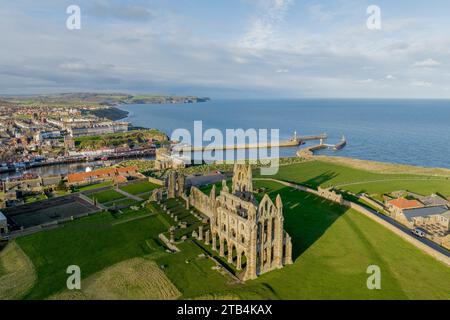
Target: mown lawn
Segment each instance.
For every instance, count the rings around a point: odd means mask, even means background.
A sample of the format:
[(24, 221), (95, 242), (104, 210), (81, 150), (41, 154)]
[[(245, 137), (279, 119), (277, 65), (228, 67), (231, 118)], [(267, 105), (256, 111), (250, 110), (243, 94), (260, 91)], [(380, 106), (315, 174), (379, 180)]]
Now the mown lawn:
[[(357, 193), (364, 192), (371, 194), (387, 193), (400, 190), (407, 190), (421, 194), (426, 195), (433, 193), (439, 193), (450, 197), (450, 181), (447, 177), (442, 177), (407, 174), (399, 174), (379, 173), (353, 168), (347, 166), (334, 164), (329, 162), (313, 161), (307, 162), (280, 167), (278, 174), (268, 177), (301, 184), (316, 188), (319, 186), (325, 187), (338, 186), (339, 188)], [(259, 170), (255, 171), (257, 177), (259, 174)]]
[(121, 261), (151, 253), (150, 248), (145, 244), (147, 240), (155, 237), (167, 228), (155, 216), (119, 224), (113, 224), (118, 221), (108, 213), (102, 213), (93, 216), (68, 223), (62, 227), (52, 230), (17, 239), (17, 242), (34, 264), (38, 277), (36, 284), (26, 298), (31, 299), (40, 299), (45, 298), (65, 288), (67, 279), (66, 268), (71, 265), (78, 265), (81, 269), (82, 279), (105, 268)]
[[(182, 252), (174, 254), (161, 253), (153, 258), (183, 295), (182, 298), (210, 297), (239, 297), (245, 299), (450, 299), (450, 268), (430, 257), (374, 221), (360, 214), (306, 193), (288, 188), (274, 182), (257, 181), (254, 188), (264, 187), (273, 199), (279, 192), (283, 199), (286, 229), (293, 239), (294, 265), (262, 275), (258, 279), (241, 284), (232, 284), (229, 277), (211, 269), (214, 265), (211, 260), (198, 257), (203, 251), (189, 241), (180, 245)], [(26, 298), (44, 298), (64, 288), (67, 277), (66, 267), (73, 264), (81, 266), (83, 278), (118, 262), (138, 256), (150, 255), (154, 251), (146, 244), (161, 232), (167, 231), (168, 222), (160, 215), (127, 222), (126, 217), (135, 215), (130, 212), (118, 220), (105, 213), (69, 223), (63, 227), (18, 239), (18, 243), (32, 260), (38, 273), (38, 282)], [(369, 275), (365, 272), (370, 264), (381, 267), (381, 290), (369, 290), (365, 284)]]
[(124, 195), (114, 190), (105, 190), (107, 191), (96, 192), (98, 193), (93, 193), (88, 195), (91, 199), (95, 199), (100, 203), (107, 203), (113, 201), (124, 199), (126, 198)]
[[(271, 190), (271, 197), (275, 197), (277, 193), (281, 194), (284, 204), (285, 228), (293, 239), (295, 263), (282, 270), (275, 271), (262, 276), (249, 284), (256, 283), (269, 286), (277, 297), (281, 299), (415, 299), (450, 299), (450, 268), (430, 257), (374, 221), (352, 210), (348, 210), (306, 193), (284, 187), (276, 183), (259, 182), (255, 185), (263, 186)], [(381, 269), (382, 289), (373, 291), (366, 288), (367, 277), (366, 270), (369, 265), (378, 265)]]
[(161, 186), (156, 185), (147, 181), (143, 181), (141, 182), (135, 183), (120, 187), (120, 189), (126, 192), (131, 194), (136, 195), (142, 194), (153, 190)]
[(98, 183), (85, 186), (81, 187), (76, 187), (75, 190), (76, 192), (80, 192), (92, 190), (99, 188), (105, 187), (112, 186), (112, 182), (110, 181), (105, 181), (107, 182)]
[[(168, 264), (167, 275), (177, 285), (185, 298), (192, 298), (199, 295), (218, 296), (236, 295), (244, 299), (450, 299), (450, 268), (430, 257), (382, 226), (355, 211), (344, 208), (309, 194), (288, 188), (273, 182), (260, 181), (255, 183), (255, 188), (265, 188), (273, 198), (280, 192), (283, 199), (286, 229), (293, 239), (295, 264), (263, 275), (256, 280), (239, 285), (226, 285), (219, 281), (198, 281), (199, 271), (195, 264), (183, 263), (185, 259), (192, 259), (196, 253), (202, 253), (199, 249), (190, 247), (177, 256), (162, 259)], [(378, 265), (381, 270), (381, 290), (368, 290), (366, 283), (369, 276), (366, 272), (369, 265)], [(180, 263), (184, 267), (178, 268), (176, 263)]]
[(132, 199), (126, 198), (124, 198), (116, 201), (112, 201), (104, 204), (105, 206), (109, 208), (113, 208), (115, 206), (121, 207), (122, 206), (131, 206), (140, 204), (140, 201), (137, 201)]

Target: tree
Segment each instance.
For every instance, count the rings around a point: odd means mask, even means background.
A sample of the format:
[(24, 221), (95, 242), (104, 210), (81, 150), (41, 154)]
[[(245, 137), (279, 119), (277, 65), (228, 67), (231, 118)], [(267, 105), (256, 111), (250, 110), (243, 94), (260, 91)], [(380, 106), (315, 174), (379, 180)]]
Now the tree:
[(67, 191), (68, 189), (66, 183), (63, 179), (61, 179), (58, 184), (56, 188), (59, 191)]

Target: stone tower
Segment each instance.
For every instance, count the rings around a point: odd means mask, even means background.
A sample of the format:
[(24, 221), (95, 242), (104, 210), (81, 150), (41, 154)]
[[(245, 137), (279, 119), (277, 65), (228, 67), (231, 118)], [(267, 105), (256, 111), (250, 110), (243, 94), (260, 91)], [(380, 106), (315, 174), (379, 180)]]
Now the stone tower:
[(185, 176), (180, 173), (175, 171), (171, 171), (166, 178), (165, 182), (165, 186), (167, 191), (167, 198), (170, 199), (177, 197), (181, 197), (184, 194), (185, 190)]
[(245, 164), (235, 164), (234, 168), (234, 172), (232, 180), (232, 193), (244, 199), (251, 200), (253, 199), (253, 189), (252, 174), (252, 170), (250, 165), (246, 166)]
[(284, 229), (283, 203), (279, 194), (274, 203), (266, 193), (258, 205), (253, 196), (252, 174), (250, 166), (236, 165), (232, 182), (232, 191), (227, 186), (224, 180), (219, 196), (215, 196), (215, 187), (209, 196), (203, 194), (198, 188), (192, 187), (190, 198), (194, 206), (210, 217), (210, 226), (212, 245), (213, 250), (218, 250), (220, 256), (226, 257), (228, 262), (234, 264), (237, 270), (243, 270), (245, 257), (245, 271), (242, 275), (243, 280), (255, 279), (259, 275), (292, 263), (292, 249), (291, 238)]

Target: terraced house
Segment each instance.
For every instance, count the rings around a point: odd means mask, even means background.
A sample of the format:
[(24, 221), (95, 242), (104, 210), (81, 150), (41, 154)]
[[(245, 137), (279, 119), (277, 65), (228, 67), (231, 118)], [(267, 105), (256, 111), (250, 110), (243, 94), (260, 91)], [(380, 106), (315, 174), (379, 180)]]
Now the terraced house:
[(68, 183), (71, 185), (77, 185), (75, 186), (97, 183), (106, 181), (123, 182), (127, 181), (128, 178), (140, 178), (145, 177), (138, 172), (138, 168), (135, 166), (131, 166), (129, 167), (125, 167), (111, 168), (101, 169), (89, 172), (74, 173), (68, 175)]

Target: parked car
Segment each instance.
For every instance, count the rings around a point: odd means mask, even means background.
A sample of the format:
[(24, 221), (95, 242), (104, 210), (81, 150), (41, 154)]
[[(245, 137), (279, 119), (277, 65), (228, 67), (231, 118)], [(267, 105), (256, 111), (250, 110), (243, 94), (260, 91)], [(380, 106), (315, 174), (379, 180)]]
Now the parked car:
[(419, 228), (414, 228), (412, 231), (412, 233), (422, 238), (424, 238), (426, 236), (426, 232), (423, 229)]

